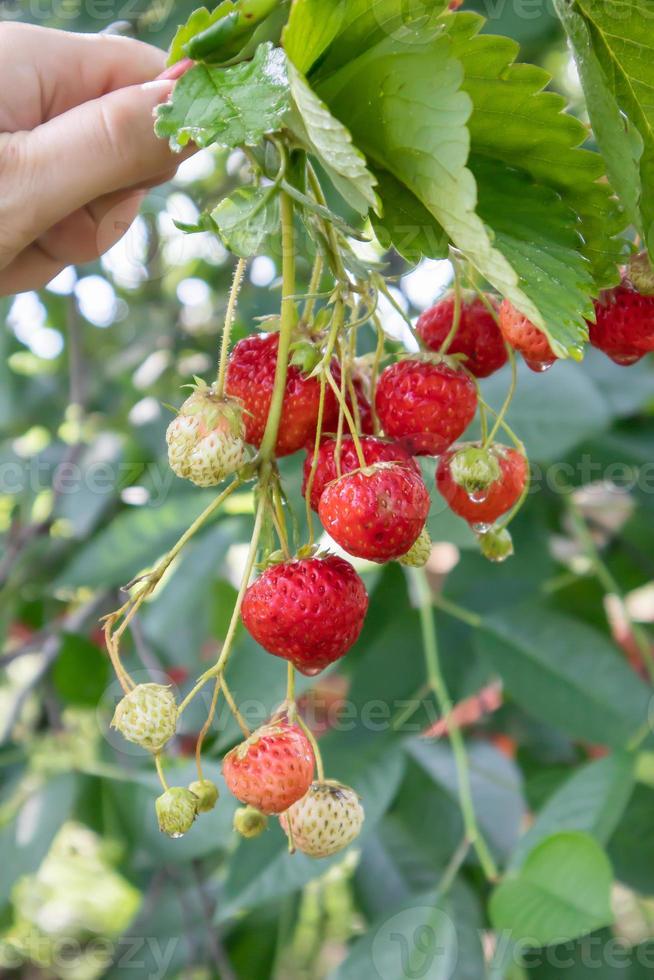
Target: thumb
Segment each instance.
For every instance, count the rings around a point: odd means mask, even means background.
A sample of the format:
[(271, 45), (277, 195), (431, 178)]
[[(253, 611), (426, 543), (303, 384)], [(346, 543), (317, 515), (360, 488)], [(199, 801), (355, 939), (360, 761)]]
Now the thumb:
[(71, 109), (40, 126), (25, 136), (16, 199), (21, 211), (20, 222), (27, 244), (59, 221), (97, 198), (122, 189), (145, 183), (178, 165), (184, 157), (172, 153), (166, 143), (155, 136), (153, 129), (153, 109), (166, 100), (174, 87), (173, 80), (158, 80), (141, 85), (121, 89)]

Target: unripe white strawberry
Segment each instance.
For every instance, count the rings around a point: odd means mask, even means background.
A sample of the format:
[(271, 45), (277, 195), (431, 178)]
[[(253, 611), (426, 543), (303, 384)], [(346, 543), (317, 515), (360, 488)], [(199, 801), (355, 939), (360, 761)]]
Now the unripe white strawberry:
[(359, 834), (364, 818), (364, 810), (356, 793), (349, 787), (334, 780), (315, 781), (306, 794), (286, 811), (280, 815), (280, 823), (293, 848), (313, 857), (322, 858), (335, 854), (349, 845)]
[(268, 817), (259, 810), (251, 806), (239, 808), (235, 811), (233, 821), (234, 830), (246, 839), (251, 839), (260, 836), (267, 827)]
[(191, 395), (182, 405), (176, 418), (170, 423), (166, 434), (169, 464), (176, 475), (202, 487), (214, 486), (239, 469), (246, 462), (245, 431), (242, 408), (237, 400), (218, 396), (213, 388), (196, 379), (196, 385)]
[(129, 741), (135, 743), (152, 752), (159, 752), (175, 733), (176, 729), (178, 711), (174, 696), (169, 687), (153, 683), (140, 684), (127, 694), (117, 705), (111, 724), (117, 730)]
[(180, 838), (191, 828), (196, 818), (198, 810), (198, 799), (191, 791), (182, 787), (171, 787), (156, 800), (155, 807), (160, 831), (173, 838)]
[(431, 554), (432, 546), (432, 542), (429, 533), (424, 527), (418, 538), (408, 552), (398, 559), (399, 563), (406, 566), (420, 568), (424, 567), (427, 563)]
[(197, 807), (198, 813), (202, 813), (209, 812), (215, 808), (219, 795), (218, 787), (210, 780), (204, 779), (202, 780), (197, 780), (191, 783), (188, 788), (198, 799)]

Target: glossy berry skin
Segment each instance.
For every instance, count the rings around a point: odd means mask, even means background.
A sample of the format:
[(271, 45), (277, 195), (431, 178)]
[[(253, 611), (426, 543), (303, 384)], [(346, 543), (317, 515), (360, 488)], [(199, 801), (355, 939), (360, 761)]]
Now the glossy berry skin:
[(414, 455), (439, 455), (461, 436), (474, 417), (477, 407), (477, 392), (474, 384), (463, 370), (456, 370), (444, 363), (407, 359), (387, 367), (380, 376), (376, 394), (376, 408), (379, 420), (387, 437), (398, 440)]
[(604, 291), (595, 302), (596, 323), (589, 323), (590, 342), (618, 364), (625, 366), (635, 363), (647, 353), (654, 350), (654, 296), (642, 295), (625, 280), (620, 286)]
[[(360, 441), (366, 465), (373, 465), (379, 462), (399, 462), (409, 467), (419, 474), (418, 464), (401, 444), (370, 436), (362, 436)], [(320, 498), (326, 486), (339, 476), (335, 453), (337, 442), (335, 438), (328, 437), (322, 440), (318, 452), (318, 460), (312, 485), (310, 503), (314, 511), (318, 511)], [(340, 462), (341, 474), (349, 473), (359, 468), (360, 464), (355, 445), (351, 435), (342, 438)], [(302, 492), (305, 497), (315, 453), (310, 449), (305, 460)]]
[(527, 466), (525, 458), (521, 453), (514, 449), (502, 446), (494, 446), (493, 451), (500, 466), (501, 476), (476, 500), (461, 486), (453, 480), (450, 465), (453, 457), (457, 451), (456, 447), (441, 457), (437, 470), (436, 481), (439, 491), (453, 511), (471, 524), (491, 524), (513, 507), (523, 492), (527, 475)]
[(551, 366), (557, 359), (545, 334), (541, 331), (505, 299), (500, 308), (499, 315), (499, 327), (507, 343), (522, 355), (528, 367), (535, 372), (542, 372)]
[(285, 562), (268, 568), (247, 590), (242, 609), (243, 622), (254, 639), (269, 652), (293, 663), (298, 670), (307, 675), (314, 675), (346, 654), (359, 637), (368, 608), (368, 596), (362, 581), (350, 563), (339, 557), (331, 555), (323, 558), (316, 557)]
[(278, 721), (261, 727), (240, 745), (231, 750), (223, 759), (223, 774), (228, 788), (239, 801), (255, 808), (266, 814), (281, 813), (304, 795), (310, 787), (314, 769), (314, 755), (309, 741), (299, 725)]
[[(228, 365), (226, 387), (228, 395), (239, 400), (244, 409), (245, 439), (251, 444), (259, 448), (264, 434), (273, 393), (279, 338), (277, 333), (249, 336), (234, 346)], [(289, 364), (281, 418), (276, 446), (276, 456), (284, 456), (296, 452), (315, 436), (320, 400), (320, 383), (317, 378), (305, 377), (297, 366)], [(329, 387), (326, 391), (323, 429), (329, 431), (336, 428), (338, 416), (336, 397)]]
[[(495, 318), (481, 299), (474, 295), (465, 297), (462, 304), (458, 330), (445, 353), (466, 355), (464, 363), (467, 369), (478, 378), (485, 378), (500, 369), (507, 362), (507, 354), (503, 338)], [(425, 311), (417, 321), (416, 330), (429, 349), (438, 353), (454, 322), (455, 302), (453, 295), (448, 295), (433, 307)], [(493, 298), (488, 296), (489, 303), (495, 307)]]
[(422, 477), (411, 468), (402, 464), (384, 463), (347, 474), (326, 486), (320, 500), (319, 515), (326, 532), (346, 551), (354, 556), (382, 563), (401, 557), (409, 551), (423, 530), (430, 509), (430, 498)]

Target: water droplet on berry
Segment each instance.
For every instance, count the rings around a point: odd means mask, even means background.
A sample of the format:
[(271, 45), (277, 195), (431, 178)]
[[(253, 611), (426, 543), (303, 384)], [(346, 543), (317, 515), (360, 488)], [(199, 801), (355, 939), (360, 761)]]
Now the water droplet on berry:
[(468, 493), (468, 496), (471, 502), (478, 504), (484, 503), (488, 499), (489, 493), (490, 488), (483, 488), (478, 490)]
[(171, 839), (178, 839), (183, 838), (184, 834), (180, 832), (175, 832), (170, 834)]
[(547, 361), (541, 361), (525, 358), (525, 363), (529, 369), (537, 373), (542, 373), (548, 370), (552, 367), (554, 362), (549, 360)]
[(472, 524), (472, 529), (475, 533), (480, 534), (486, 534), (492, 528), (492, 523), (478, 522)]
[(323, 668), (307, 667), (302, 667), (301, 672), (306, 676), (312, 677), (317, 675), (321, 673)]

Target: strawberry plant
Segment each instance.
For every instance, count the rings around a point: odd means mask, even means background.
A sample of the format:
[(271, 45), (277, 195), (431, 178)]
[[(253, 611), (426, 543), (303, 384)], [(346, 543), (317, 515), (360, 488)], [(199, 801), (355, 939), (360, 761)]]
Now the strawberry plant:
[[(461, 3), (432, 0), (229, 0), (191, 12), (170, 43), (171, 99), (157, 108), (154, 131), (177, 152), (190, 145), (224, 154), (223, 179), (197, 186), (193, 218), (175, 221), (181, 233), (221, 250), (226, 299), (220, 337), (182, 395), (167, 376), (157, 394), (179, 406), (156, 444), (175, 476), (173, 506), (142, 512), (154, 530), (132, 548), (130, 514), (118, 513), (55, 580), (58, 589), (123, 587), (120, 602), (102, 593), (103, 638), (116, 679), (112, 746), (151, 755), (153, 774), (85, 756), (77, 743), (70, 768), (94, 778), (138, 783), (139, 818), (112, 796), (117, 822), (156, 821), (158, 831), (138, 847), (184, 865), (211, 856), (199, 887), (210, 881), (215, 904), (203, 929), (223, 931), (245, 977), (287, 976), (507, 978), (586, 976), (588, 940), (625, 939), (618, 884), (640, 910), (652, 900), (654, 877), (630, 851), (629, 834), (648, 836), (652, 813), (651, 715), (654, 653), (634, 591), (651, 577), (651, 504), (639, 484), (622, 494), (607, 470), (618, 460), (640, 473), (651, 457), (651, 366), (646, 355), (654, 351), (654, 183), (651, 105), (654, 28), (646, 1), (553, 0), (581, 82), (575, 115), (552, 87), (546, 70), (518, 59), (518, 45)], [(399, 287), (411, 265), (434, 270), (447, 260), (451, 278), (442, 294), (415, 316)], [(239, 940), (240, 916), (264, 936), (279, 935), (275, 966), (252, 965)], [(311, 901), (326, 920), (335, 894), (350, 916), (338, 929), (338, 965), (326, 967), (329, 930), (311, 920)], [(277, 263), (263, 309), (251, 302), (252, 271), (263, 256)], [(143, 675), (149, 643), (166, 651), (164, 679)], [(188, 582), (181, 605), (165, 608), (171, 581)], [(646, 949), (644, 930), (633, 927), (632, 950)], [(95, 557), (104, 549), (111, 557), (96, 579)], [(217, 643), (204, 650), (207, 619)], [(220, 947), (212, 966), (227, 977)], [(564, 951), (578, 972), (559, 969)], [(212, 277), (208, 262), (193, 280)], [(582, 457), (595, 469), (578, 475)]]

